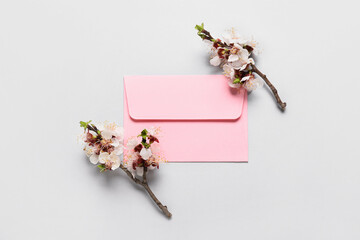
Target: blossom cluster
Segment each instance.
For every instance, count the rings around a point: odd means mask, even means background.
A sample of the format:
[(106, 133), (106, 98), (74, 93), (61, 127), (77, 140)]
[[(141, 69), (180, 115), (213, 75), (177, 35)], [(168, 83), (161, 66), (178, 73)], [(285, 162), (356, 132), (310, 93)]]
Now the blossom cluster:
[(229, 80), (228, 85), (233, 88), (238, 88), (242, 87), (249, 91), (255, 90), (257, 88), (262, 86), (263, 82), (259, 79), (255, 77), (252, 71), (252, 66), (255, 62), (251, 55), (258, 53), (257, 42), (252, 39), (254, 38), (247, 38), (239, 37), (233, 29), (227, 34), (223, 36), (223, 40), (213, 38), (204, 28), (204, 24), (201, 25), (197, 25), (198, 34), (202, 39), (210, 44), (211, 50), (210, 64), (214, 66), (220, 66), (223, 70), (225, 75)]
[[(87, 122), (80, 121), (80, 126), (84, 128), (84, 132), (81, 136), (81, 140), (84, 146), (83, 150), (84, 150), (91, 163), (98, 166), (102, 171), (109, 170), (115, 170), (121, 166), (125, 166), (127, 170), (135, 176), (135, 174), (142, 176), (144, 172), (144, 168), (151, 170), (152, 169), (159, 168), (159, 162), (164, 161), (160, 150), (158, 136), (159, 138), (160, 128), (154, 128), (144, 129), (137, 137), (133, 137), (128, 140), (125, 148), (124, 146), (123, 129), (114, 123), (105, 122), (96, 124), (97, 125), (91, 124), (91, 121)], [(124, 152), (125, 149), (126, 155), (123, 161), (121, 160), (121, 156)]]
[(106, 122), (95, 125), (90, 123), (91, 121), (87, 122), (80, 122), (80, 126), (84, 128), (84, 133), (81, 138), (84, 145), (84, 150), (91, 163), (98, 165), (101, 171), (110, 170), (114, 170), (120, 167), (121, 161), (120, 157), (123, 153), (124, 146), (123, 145), (123, 129), (114, 123), (110, 123)]
[(158, 137), (160, 130), (159, 128), (151, 128), (149, 129), (144, 129), (141, 134), (136, 137), (131, 138), (127, 141), (126, 148), (126, 152), (124, 157), (124, 161), (125, 165), (130, 172), (135, 176), (135, 174), (142, 176), (144, 172), (144, 168), (151, 170), (159, 167), (159, 162), (164, 160), (163, 159), (159, 146), (159, 141)]

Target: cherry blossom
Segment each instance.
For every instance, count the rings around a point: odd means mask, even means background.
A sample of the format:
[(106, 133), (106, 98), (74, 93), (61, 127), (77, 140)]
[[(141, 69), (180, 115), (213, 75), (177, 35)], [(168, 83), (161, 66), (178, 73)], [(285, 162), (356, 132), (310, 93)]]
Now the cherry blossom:
[(212, 38), (210, 34), (205, 29), (204, 31), (203, 26), (197, 26), (198, 34), (207, 42), (212, 43), (211, 48), (210, 64), (214, 66), (220, 66), (223, 70), (224, 75), (229, 79), (228, 84), (231, 88), (239, 88), (244, 87), (248, 91), (252, 91), (261, 86), (260, 81), (253, 78), (252, 68), (255, 64), (255, 62), (251, 55), (257, 48), (257, 44), (251, 36), (251, 38), (238, 36), (235, 30), (231, 29), (228, 33), (223, 36), (223, 40)]
[(120, 167), (120, 162), (121, 164), (120, 157), (113, 152), (109, 154), (108, 152), (101, 152), (99, 156), (99, 163), (104, 164), (106, 169), (109, 169), (114, 170)]
[(142, 176), (145, 168), (151, 170), (159, 167), (159, 162), (163, 160), (160, 148), (159, 147), (159, 138), (160, 128), (151, 128), (147, 129), (144, 129), (136, 139), (135, 137), (131, 138), (127, 141), (126, 152), (124, 159), (126, 167), (131, 174), (135, 177), (135, 175)]
[(203, 23), (200, 25), (196, 25), (195, 28), (198, 32), (197, 33), (206, 44), (211, 46), (210, 65), (222, 67), (224, 75), (228, 78), (228, 85), (232, 88), (237, 88), (235, 89), (243, 88), (248, 91), (252, 91), (264, 85), (260, 79), (254, 77), (254, 72), (263, 79), (272, 92), (281, 110), (285, 110), (287, 104), (281, 100), (277, 90), (265, 75), (258, 69), (252, 56), (252, 54), (257, 54), (260, 52), (257, 43), (253, 37), (245, 37), (239, 36), (233, 28), (227, 33), (223, 35), (223, 39), (215, 38), (204, 27)]
[(113, 123), (106, 122), (97, 124), (99, 127), (95, 126), (94, 124), (90, 124), (91, 121), (87, 122), (81, 122), (81, 126), (84, 128), (84, 133), (82, 139), (84, 145), (84, 150), (91, 163), (96, 165), (100, 163), (99, 167), (103, 170), (114, 170), (120, 167), (120, 157), (123, 153), (123, 131), (120, 127)]
[[(141, 185), (166, 216), (170, 218), (172, 215), (166, 207), (158, 199), (149, 187), (146, 175), (148, 170), (159, 168), (159, 164), (161, 157), (158, 147), (159, 139), (158, 139), (160, 130), (157, 128), (144, 129), (140, 134), (129, 139), (125, 150), (126, 158), (122, 160), (120, 157), (123, 153), (124, 149), (123, 140), (123, 129), (118, 126), (114, 123), (107, 123), (91, 124), (91, 121), (85, 122), (81, 121), (80, 126), (84, 129), (84, 133), (79, 137), (84, 146), (83, 150), (91, 163), (97, 165), (101, 172), (119, 169), (125, 172), (130, 179), (137, 184)], [(140, 179), (136, 177), (140, 175)]]

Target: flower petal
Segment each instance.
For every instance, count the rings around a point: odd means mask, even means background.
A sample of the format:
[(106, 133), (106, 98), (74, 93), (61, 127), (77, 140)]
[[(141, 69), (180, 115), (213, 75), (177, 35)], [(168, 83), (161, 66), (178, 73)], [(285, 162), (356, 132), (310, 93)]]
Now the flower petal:
[(108, 160), (109, 156), (110, 155), (106, 152), (101, 152), (99, 156), (99, 162), (103, 164)]
[(241, 82), (243, 82), (248, 80), (252, 77), (248, 75), (248, 76), (243, 77), (241, 80)]
[(258, 78), (253, 78), (249, 80), (244, 83), (244, 88), (248, 91), (252, 91), (258, 88), (263, 86), (263, 82)]
[(229, 62), (234, 62), (238, 60), (239, 60), (239, 56), (234, 54), (231, 54), (228, 59)]
[(224, 73), (224, 75), (230, 78), (230, 79), (234, 79), (235, 72), (233, 67), (231, 65), (227, 64), (226, 63), (223, 67)]
[(124, 129), (120, 127), (117, 127), (114, 132), (115, 133), (115, 137), (120, 141), (123, 141), (124, 133)]
[(107, 140), (110, 140), (115, 133), (112, 131), (108, 129), (104, 129), (101, 133), (102, 137)]
[(115, 148), (113, 152), (114, 154), (119, 155), (123, 154), (124, 149), (123, 151), (124, 148), (123, 145), (120, 145), (116, 147)]
[(99, 160), (99, 159), (98, 155), (94, 154), (92, 154), (89, 158), (90, 162), (93, 164), (97, 164)]
[(121, 159), (117, 160), (112, 164), (111, 169), (114, 170), (120, 167), (120, 160)]
[(149, 158), (152, 154), (151, 149), (142, 148), (140, 152), (140, 156), (145, 160), (148, 160)]
[(230, 63), (233, 68), (236, 69), (240, 69), (243, 65), (243, 63), (240, 58), (239, 60), (234, 62)]
[(126, 146), (126, 147), (128, 150), (132, 150), (134, 149), (137, 144), (138, 146), (138, 140), (134, 137), (132, 138), (131, 138), (127, 141)]
[(111, 145), (115, 147), (119, 146), (120, 144), (119, 140), (116, 138), (112, 138), (111, 141)]
[(213, 57), (210, 61), (210, 64), (214, 66), (219, 66), (221, 62), (221, 58), (220, 60), (219, 56), (217, 56)]

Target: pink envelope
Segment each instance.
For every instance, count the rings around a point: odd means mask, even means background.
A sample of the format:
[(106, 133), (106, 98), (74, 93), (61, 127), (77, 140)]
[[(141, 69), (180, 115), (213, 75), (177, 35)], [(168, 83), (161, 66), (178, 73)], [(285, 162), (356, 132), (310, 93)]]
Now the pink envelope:
[(248, 162), (247, 104), (247, 94), (244, 89), (238, 90), (232, 89), (228, 86), (226, 77), (219, 75), (197, 75), (193, 76), (124, 76), (124, 117), (125, 141), (130, 137), (137, 136), (144, 128), (161, 127), (160, 145), (167, 162)]

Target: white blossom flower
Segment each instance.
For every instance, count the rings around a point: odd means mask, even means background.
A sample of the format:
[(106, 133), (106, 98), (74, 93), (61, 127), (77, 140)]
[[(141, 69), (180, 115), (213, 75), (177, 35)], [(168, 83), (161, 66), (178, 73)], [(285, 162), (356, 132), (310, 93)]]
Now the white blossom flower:
[(234, 28), (232, 28), (227, 32), (229, 33), (224, 34), (223, 37), (225, 43), (229, 45), (230, 44), (238, 43), (239, 38), (240, 39), (236, 32)]
[(84, 150), (86, 155), (89, 159), (89, 161), (93, 164), (97, 164), (99, 160), (99, 156), (95, 154), (95, 148), (87, 145), (88, 146), (85, 146)]
[(114, 170), (120, 167), (120, 157), (113, 152), (110, 154), (106, 152), (101, 152), (99, 156), (99, 161), (101, 164), (105, 164), (106, 168), (109, 169)]
[(85, 153), (87, 157), (89, 157), (94, 154), (95, 150), (94, 152), (94, 147), (93, 147), (86, 145), (83, 150), (84, 150)]
[(134, 152), (133, 152), (126, 154), (126, 156), (124, 158), (124, 162), (127, 169), (129, 171), (132, 173), (133, 177), (135, 177), (136, 169), (133, 168), (133, 164), (138, 158), (138, 154)]
[(249, 37), (239, 36), (238, 35), (234, 28), (232, 28), (227, 33), (223, 35), (224, 42), (229, 45), (232, 44), (238, 44), (244, 47), (246, 46), (250, 46), (253, 50), (252, 49), (252, 53), (256, 54), (256, 55), (260, 53), (260, 51), (258, 47), (258, 43), (254, 40), (253, 36)]
[(223, 66), (224, 74), (227, 78), (228, 77), (232, 80), (234, 79), (235, 71), (233, 67), (229, 64), (224, 64)]
[(113, 138), (113, 137), (121, 141), (123, 140), (123, 129), (115, 124), (115, 123), (104, 122), (103, 124), (98, 124), (98, 128), (101, 132), (101, 136), (102, 135), (104, 139), (109, 140)]
[(99, 160), (99, 156), (95, 154), (94, 154), (89, 157), (89, 161), (93, 164), (97, 164)]
[(127, 150), (130, 151), (132, 150), (139, 144), (137, 139), (134, 137), (129, 139), (128, 140), (126, 146)]
[(81, 139), (84, 145), (84, 150), (86, 155), (89, 159), (91, 163), (95, 165), (99, 163), (105, 165), (105, 169), (101, 170), (114, 170), (120, 167), (121, 163), (120, 157), (123, 153), (124, 148), (123, 143), (123, 132), (122, 128), (113, 123), (103, 122), (105, 123), (97, 123), (96, 126), (93, 123), (90, 127), (84, 124), (89, 124), (81, 121), (81, 126), (86, 128), (88, 131), (84, 133), (81, 137)]
[(114, 138), (110, 139), (111, 144), (110, 142), (110, 144), (115, 147), (117, 147), (121, 145), (123, 143), (119, 143), (121, 142), (116, 138)]
[[(144, 171), (144, 167), (135, 166), (135, 170), (133, 165), (134, 161), (137, 161), (139, 157), (137, 153), (133, 153), (128, 155), (127, 154), (126, 163), (126, 167), (131, 174), (132, 174), (134, 178), (136, 176), (134, 175), (143, 176)], [(149, 168), (147, 169), (153, 169), (151, 168), (147, 167)]]
[[(159, 167), (159, 161), (163, 159), (161, 150), (159, 146), (160, 145), (157, 140), (151, 141), (149, 148), (142, 147), (139, 153), (133, 149), (140, 143), (140, 139), (134, 137), (127, 140), (127, 150), (125, 153), (124, 162), (126, 167), (131, 173), (135, 178), (135, 175), (142, 176), (144, 172), (144, 166), (149, 170), (151, 170)], [(150, 139), (157, 138), (157, 136), (160, 132), (160, 127), (152, 127), (147, 129), (147, 134), (148, 134), (147, 138), (150, 142)]]
[(109, 140), (112, 138), (115, 133), (111, 129), (107, 128), (105, 128), (105, 129), (101, 131), (101, 134), (104, 139)]
[(241, 71), (245, 70), (250, 66), (248, 65), (253, 64), (254, 66), (255, 63), (253, 58), (248, 58), (247, 62), (245, 62), (247, 63), (243, 65), (239, 70)]
[(113, 152), (114, 154), (119, 155), (123, 154), (124, 149), (123, 145), (119, 145), (116, 147), (115, 148)]
[(210, 64), (214, 66), (219, 66), (221, 64), (221, 60), (219, 56), (218, 55), (214, 56), (212, 59), (211, 57)]
[[(263, 82), (258, 78), (252, 77), (248, 77), (250, 78), (246, 79), (244, 84), (243, 85), (244, 88), (248, 91), (252, 91), (258, 88), (263, 86)], [(246, 78), (245, 76), (242, 80), (245, 78)]]
[(244, 46), (249, 46), (253, 49), (252, 52), (253, 53), (256, 55), (260, 53), (260, 50), (259, 50), (257, 41), (254, 40), (253, 35), (252, 37), (240, 38), (239, 40), (239, 44), (243, 45)]
[(140, 152), (140, 155), (144, 160), (148, 160), (152, 154), (151, 149), (142, 148)]
[(236, 69), (240, 69), (242, 66), (248, 62), (249, 52), (245, 49), (240, 46), (241, 45), (235, 44), (231, 50), (230, 49), (231, 54), (228, 59), (228, 61), (231, 65), (232, 67)]

